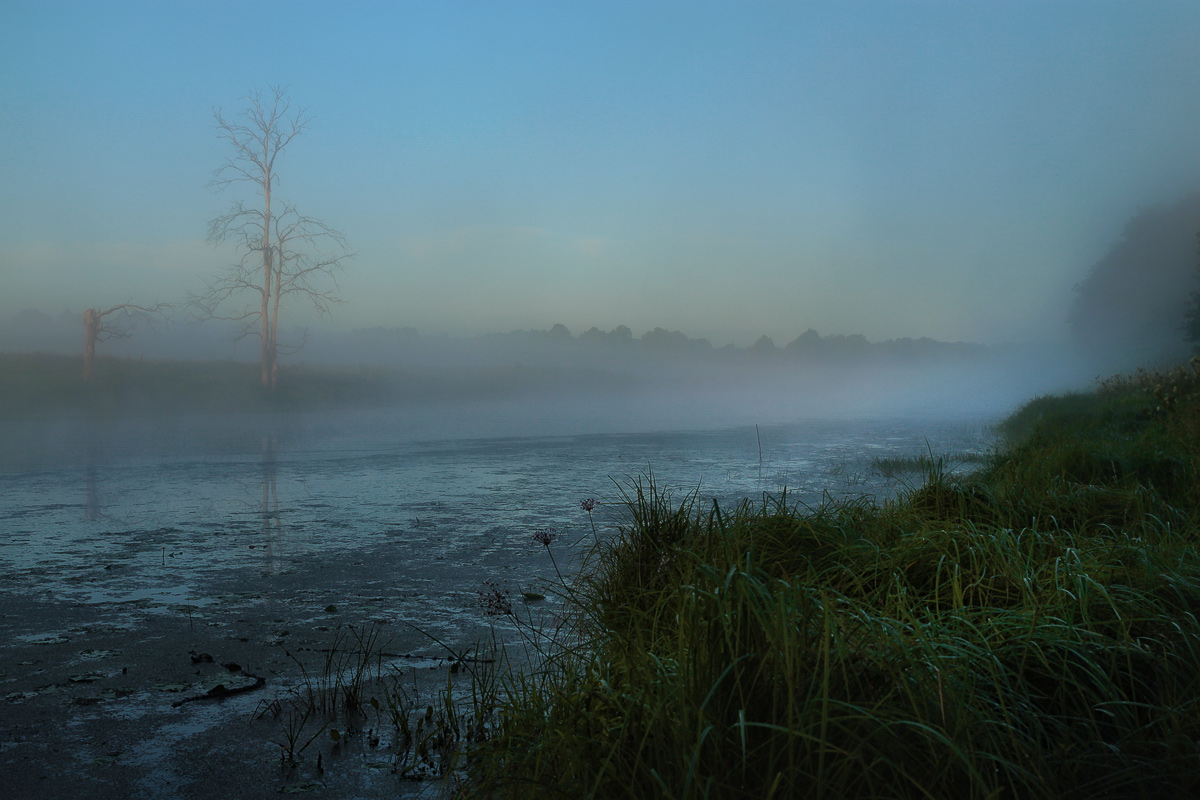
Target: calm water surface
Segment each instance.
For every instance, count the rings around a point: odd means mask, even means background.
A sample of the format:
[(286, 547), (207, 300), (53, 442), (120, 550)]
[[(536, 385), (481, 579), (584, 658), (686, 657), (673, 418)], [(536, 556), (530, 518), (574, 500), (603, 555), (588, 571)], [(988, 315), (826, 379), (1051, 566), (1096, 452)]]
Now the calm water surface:
[[(105, 787), (109, 797), (174, 798), (227, 795), (210, 783), (222, 775), (237, 775), (238, 790), (264, 797), (318, 781), (345, 797), (436, 796), (436, 786), (398, 780), (387, 760), (398, 745), (314, 746), (298, 768), (280, 763), (281, 721), (262, 711), (304, 685), (300, 664), (317, 671), (344, 627), (378, 632), (382, 666), (421, 699), (448, 685), (451, 653), (468, 652), (493, 636), (515, 643), (520, 632), (555, 624), (561, 608), (549, 585), (557, 576), (546, 550), (532, 540), (538, 529), (557, 529), (552, 552), (565, 573), (594, 534), (580, 500), (597, 498), (594, 522), (603, 537), (621, 522), (620, 487), (652, 470), (657, 485), (680, 498), (693, 491), (704, 506), (788, 491), (789, 501), (818, 505), (826, 496), (889, 495), (904, 487), (871, 468), (878, 456), (967, 455), (992, 446), (985, 420), (882, 419), (712, 426), (665, 409), (655, 426), (601, 407), (575, 419), (524, 403), (520, 408), (480, 407), (473, 416), (444, 410), (111, 423), (81, 420), (0, 425), (0, 642), (0, 764), (17, 796), (69, 796), (76, 786)], [(266, 687), (216, 702), (175, 703), (232, 680), (226, 661), (266, 680)], [(509, 594), (516, 616), (488, 617), (481, 603), (492, 587)], [(326, 773), (313, 773), (317, 750), (325, 755)], [(521, 592), (549, 595), (525, 604)], [(363, 723), (389, 735), (377, 718)]]
[[(741, 498), (788, 490), (789, 499), (815, 506), (826, 495), (892, 494), (903, 486), (871, 469), (874, 457), (979, 453), (993, 444), (985, 421), (883, 420), (845, 422), (829, 420), (691, 431), (503, 436), (446, 435), (424, 438), (422, 433), (454, 433), (383, 411), (338, 417), (245, 418), (99, 427), (83, 424), (42, 432), (40, 458), (10, 458), (0, 483), (0, 590), (32, 591), (60, 601), (86, 605), (144, 600), (201, 606), (212, 601), (216, 586), (242, 577), (248, 583), (307, 564), (369, 558), (377, 552), (403, 556), (392, 578), (397, 586), (436, 592), (442, 604), (468, 606), (485, 579), (524, 585), (546, 577), (550, 566), (543, 549), (531, 543), (534, 530), (557, 528), (561, 555), (593, 535), (579, 501), (592, 496), (600, 502), (593, 519), (603, 535), (620, 520), (619, 488), (652, 471), (657, 484), (680, 497), (695, 489), (704, 504), (717, 497), (727, 509)], [(44, 631), (12, 631), (34, 637)]]

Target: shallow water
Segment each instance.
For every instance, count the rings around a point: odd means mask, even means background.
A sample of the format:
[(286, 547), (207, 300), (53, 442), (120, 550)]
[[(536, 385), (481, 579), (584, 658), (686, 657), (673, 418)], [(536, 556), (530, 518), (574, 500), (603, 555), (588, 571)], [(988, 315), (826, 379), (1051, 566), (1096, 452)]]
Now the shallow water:
[[(552, 526), (563, 549), (592, 536), (590, 521), (609, 532), (619, 515), (620, 488), (648, 474), (680, 498), (694, 490), (705, 505), (715, 498), (728, 508), (740, 499), (787, 491), (789, 500), (814, 505), (825, 495), (887, 495), (901, 487), (870, 468), (874, 456), (961, 455), (986, 451), (992, 440), (983, 422), (913, 420), (819, 421), (710, 430), (476, 438), (422, 439), (390, 417), (365, 412), (356, 417), (211, 420), (156, 429), (90, 431), (85, 445), (36, 470), (0, 472), (0, 574), (7, 580), (36, 576), (36, 590), (76, 604), (129, 603), (144, 599), (199, 607), (214, 601), (210, 583), (238, 572), (272, 575), (301, 559), (347, 559), (382, 547), (405, 551), (410, 569), (393, 577), (398, 585), (422, 586), (432, 563), (452, 564), (455, 581), (503, 577), (519, 566), (544, 575), (548, 560), (530, 542), (534, 531)], [(578, 504), (589, 496), (601, 503), (591, 521)]]
[[(245, 775), (264, 769), (263, 791), (276, 791), (297, 775), (268, 768), (279, 728), (245, 726), (260, 700), (250, 696), (173, 708), (171, 702), (231, 676), (190, 660), (202, 651), (268, 678), (267, 698), (296, 680), (296, 658), (316, 660), (342, 625), (378, 625), (393, 663), (410, 670), (447, 670), (447, 647), (461, 652), (496, 629), (480, 604), (489, 582), (520, 604), (521, 591), (542, 592), (595, 535), (609, 536), (622, 519), (620, 488), (652, 471), (658, 488), (730, 509), (740, 498), (787, 492), (788, 501), (817, 505), (827, 496), (891, 495), (904, 487), (871, 469), (874, 457), (978, 454), (993, 445), (986, 421), (880, 420), (845, 422), (822, 420), (786, 424), (649, 432), (621, 430), (620, 420), (590, 421), (590, 434), (531, 416), (519, 435), (495, 436), (501, 426), (430, 425), (384, 411), (329, 417), (314, 415), (91, 425), (81, 420), (4, 434), (45, 444), (0, 460), (0, 635), (7, 644), (0, 662), (0, 717), (5, 737), (0, 763), (23, 791), (69, 791), (67, 777), (85, 775), (99, 787), (94, 796), (186, 797), (212, 775), (203, 762), (218, 751), (245, 760)], [(398, 785), (374, 769), (380, 755), (365, 749), (342, 767), (340, 790), (358, 796), (395, 796)], [(554, 528), (553, 562), (532, 535)], [(591, 519), (579, 506), (585, 497), (599, 501)], [(333, 767), (319, 780), (333, 786)], [(41, 725), (27, 722), (35, 708)], [(552, 612), (552, 597), (538, 613)]]

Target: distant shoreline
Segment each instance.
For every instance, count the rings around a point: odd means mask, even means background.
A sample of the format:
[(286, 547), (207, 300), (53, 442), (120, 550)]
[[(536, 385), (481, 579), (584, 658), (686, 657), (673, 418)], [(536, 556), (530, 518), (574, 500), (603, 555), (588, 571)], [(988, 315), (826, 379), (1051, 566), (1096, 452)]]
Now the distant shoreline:
[(745, 353), (603, 352), (572, 344), (543, 357), (518, 358), (512, 353), (489, 360), (445, 358), (411, 363), (329, 365), (284, 360), (275, 393), (261, 388), (259, 366), (252, 362), (163, 360), (98, 356), (92, 381), (84, 383), (82, 356), (40, 353), (0, 353), (0, 420), (45, 419), (64, 414), (99, 418), (166, 417), (183, 414), (276, 413), (398, 408), (433, 409), (463, 404), (514, 404), (525, 408), (575, 405), (582, 415), (631, 414), (673, 408), (678, 418), (728, 417), (762, 423), (807, 418), (1000, 416), (1027, 397), (1082, 388), (1093, 374), (1086, 366), (1055, 353), (1003, 352), (902, 355), (872, 349), (853, 354), (815, 356), (780, 349), (760, 354)]

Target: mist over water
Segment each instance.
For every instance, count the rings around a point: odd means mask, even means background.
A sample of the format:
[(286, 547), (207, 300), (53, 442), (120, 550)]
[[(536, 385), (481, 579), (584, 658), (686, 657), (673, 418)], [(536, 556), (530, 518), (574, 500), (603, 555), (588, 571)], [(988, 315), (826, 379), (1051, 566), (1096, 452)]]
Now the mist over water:
[[(29, 590), (45, 604), (83, 604), (68, 617), (129, 616), (131, 600), (159, 610), (186, 604), (202, 608), (236, 586), (271, 593), (274, 576), (298, 575), (299, 584), (333, 597), (375, 591), (323, 569), (362, 563), (387, 564), (385, 583), (416, 598), (402, 608), (384, 604), (375, 615), (431, 627), (459, 638), (477, 634), (476, 590), (485, 579), (529, 586), (553, 576), (540, 548), (531, 546), (532, 532), (549, 526), (561, 531), (566, 554), (593, 534), (579, 501), (591, 496), (601, 501), (595, 519), (603, 536), (621, 519), (620, 487), (649, 476), (680, 499), (694, 491), (702, 506), (716, 500), (726, 507), (765, 493), (816, 506), (829, 497), (868, 495), (883, 499), (905, 485), (871, 467), (873, 456), (947, 455), (950, 467), (991, 447), (991, 434), (979, 422), (923, 420), (823, 421), (670, 432), (517, 435), (511, 426), (504, 437), (422, 439), (411, 419), (390, 412), (368, 411), (327, 419), (303, 414), (265, 428), (263, 419), (240, 418), (148, 432), (140, 442), (119, 426), (95, 437), (77, 457), (30, 471), (0, 473), (0, 569), (10, 590)], [(6, 620), (8, 635), (41, 636), (37, 621)]]
[[(368, 608), (372, 619), (411, 624), (461, 644), (482, 633), (477, 592), (486, 580), (512, 587), (542, 586), (553, 577), (551, 565), (530, 537), (538, 528), (558, 529), (564, 564), (596, 535), (610, 535), (622, 518), (622, 491), (648, 478), (680, 500), (692, 492), (701, 507), (774, 497), (815, 507), (832, 498), (868, 496), (878, 501), (921, 482), (921, 474), (897, 476), (876, 469), (874, 458), (945, 457), (949, 469), (966, 468), (995, 444), (989, 426), (1032, 392), (1072, 379), (1052, 357), (1037, 363), (1024, 351), (1004, 358), (945, 360), (914, 364), (821, 362), (799, 365), (775, 358), (658, 358), (642, 362), (586, 360), (481, 373), (471, 364), (448, 365), (435, 373), (398, 372), (406, 381), (426, 380), (429, 387), (398, 386), (391, 401), (294, 410), (31, 414), (0, 421), (0, 571), (10, 592), (26, 592), (51, 614), (6, 622), (11, 637), (58, 636), (46, 625), (124, 625), (181, 607), (202, 609), (248, 589), (286, 605), (302, 595), (387, 598)], [(600, 508), (590, 520), (578, 507), (584, 498), (597, 498)]]
[[(774, 498), (811, 510), (838, 501), (881, 502), (922, 483), (923, 473), (888, 471), (876, 459), (940, 458), (949, 471), (972, 469), (996, 444), (990, 425), (1031, 395), (1083, 380), (1066, 360), (1030, 350), (911, 360), (792, 358), (785, 352), (653, 356), (641, 359), (556, 350), (559, 360), (533, 357), (319, 370), (300, 363), (280, 385), (281, 403), (243, 412), (209, 388), (192, 404), (177, 387), (159, 396), (164, 375), (185, 379), (189, 365), (146, 364), (147, 395), (127, 392), (142, 380), (138, 362), (98, 364), (96, 387), (121, 401), (112, 408), (79, 405), (0, 416), (0, 636), (10, 643), (0, 694), (17, 714), (40, 708), (52, 721), (121, 741), (121, 779), (140, 786), (202, 780), (213, 757), (249, 776), (273, 775), (280, 727), (256, 707), (301, 686), (299, 662), (314, 668), (339, 630), (379, 630), (385, 646), (382, 668), (445, 686), (450, 653), (474, 652), (484, 642), (519, 643), (512, 619), (489, 616), (485, 600), (498, 591), (532, 626), (551, 625), (566, 613), (555, 587), (582, 568), (581, 559), (596, 539), (613, 536), (626, 518), (622, 499), (638, 482), (704, 511)], [(205, 681), (230, 681), (227, 660), (268, 681), (265, 689), (183, 713), (172, 704), (208, 691)], [(360, 397), (316, 394), (293, 408), (284, 403), (293, 389), (374, 387), (377, 374), (387, 393)], [(54, 737), (41, 737), (10, 755), (56, 766), (68, 761)], [(396, 796), (395, 780), (371, 790), (354, 796)], [(201, 679), (196, 654), (208, 654), (218, 666)], [(553, 562), (534, 534), (553, 530)], [(60, 690), (88, 705), (65, 705), (52, 694)], [(214, 367), (199, 377), (227, 380), (230, 374)], [(96, 688), (72, 688), (74, 679), (96, 680)], [(591, 516), (580, 505), (591, 497), (598, 502)], [(103, 382), (126, 367), (125, 382)], [(183, 796), (153, 788), (148, 796)]]
[[(1043, 353), (1017, 352), (1010, 357), (952, 363), (845, 365), (839, 363), (796, 365), (781, 361), (717, 363), (686, 359), (643, 366), (508, 367), (486, 372), (458, 366), (423, 372), (400, 372), (388, 385), (397, 395), (307, 410), (205, 412), (202, 407), (166, 413), (152, 409), (100, 416), (82, 411), (28, 415), (0, 420), (0, 471), (14, 472), (126, 460), (203, 458), (257, 453), (259, 441), (271, 436), (282, 447), (317, 450), (399, 443), (589, 435), (703, 431), (826, 420), (852, 424), (860, 420), (902, 419), (981, 423), (994, 422), (1037, 394), (1087, 386), (1081, 368)], [(136, 394), (122, 400), (131, 409), (142, 407)]]

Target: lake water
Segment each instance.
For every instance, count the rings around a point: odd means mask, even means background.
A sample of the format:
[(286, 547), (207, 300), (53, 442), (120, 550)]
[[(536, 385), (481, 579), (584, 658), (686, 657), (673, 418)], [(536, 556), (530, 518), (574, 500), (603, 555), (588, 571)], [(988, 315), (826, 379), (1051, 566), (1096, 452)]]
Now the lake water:
[[(789, 500), (816, 506), (825, 495), (889, 495), (902, 486), (871, 468), (874, 457), (980, 453), (992, 445), (985, 421), (886, 420), (809, 422), (670, 432), (422, 438), (425, 422), (380, 410), (330, 418), (319, 415), (90, 427), (79, 421), (74, 429), (43, 432), (44, 460), (32, 469), (0, 472), (0, 574), (7, 585), (80, 608), (144, 599), (201, 608), (232, 582), (261, 587), (265, 578), (321, 563), (361, 559), (386, 550), (404, 554), (391, 578), (396, 586), (435, 599), (439, 607), (468, 605), (485, 579), (522, 585), (546, 578), (552, 565), (531, 537), (541, 527), (559, 531), (559, 557), (593, 533), (579, 501), (594, 497), (600, 503), (591, 521), (604, 533), (620, 518), (619, 487), (648, 473), (678, 498), (695, 489), (704, 505), (717, 497), (727, 509), (741, 499), (788, 491)], [(53, 441), (74, 443), (54, 454)], [(9, 631), (32, 637), (44, 631)]]
[[(301, 767), (279, 766), (280, 723), (262, 714), (263, 704), (299, 685), (299, 664), (318, 665), (343, 626), (381, 631), (381, 651), (402, 674), (445, 687), (450, 655), (511, 628), (480, 605), (492, 587), (508, 594), (519, 613), (552, 619), (555, 564), (532, 536), (540, 529), (556, 529), (552, 552), (565, 574), (594, 532), (608, 536), (623, 517), (619, 488), (652, 471), (657, 485), (680, 499), (693, 490), (704, 506), (788, 491), (789, 501), (817, 505), (827, 496), (890, 495), (904, 487), (871, 467), (875, 457), (979, 454), (993, 445), (986, 420), (887, 419), (696, 427), (679, 417), (676, 429), (637, 433), (634, 420), (596, 414), (572, 421), (525, 407), (523, 420), (489, 405), (495, 416), (448, 414), (445, 409), (131, 422), (60, 421), (0, 429), (0, 734), (0, 764), (17, 796), (68, 796), (81, 784), (103, 797), (219, 796), (251, 790), (265, 796), (309, 780), (336, 787), (342, 796), (394, 797), (423, 787), (397, 780), (383, 745), (334, 748), (324, 741), (325, 773), (314, 773), (315, 746)], [(231, 661), (267, 681), (266, 688), (216, 703), (172, 703), (232, 678), (220, 665)], [(579, 505), (586, 497), (599, 501), (591, 520)], [(523, 604), (523, 592), (550, 594), (546, 601)]]

